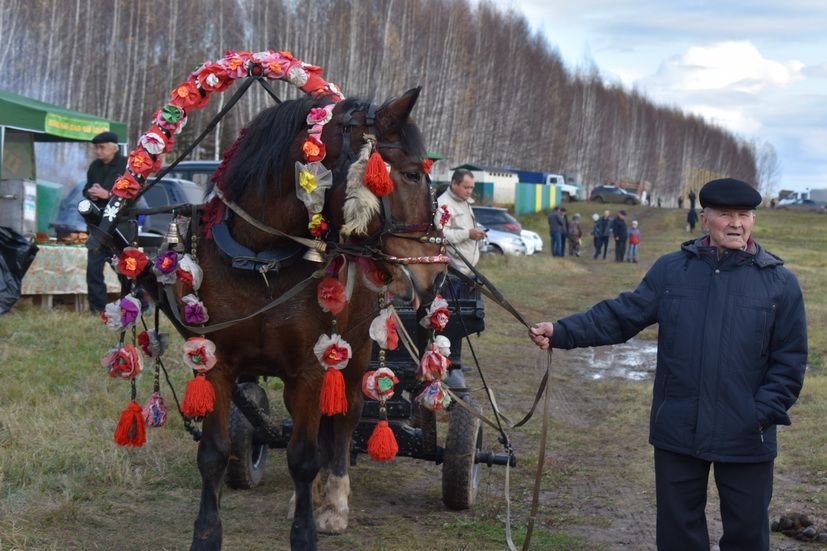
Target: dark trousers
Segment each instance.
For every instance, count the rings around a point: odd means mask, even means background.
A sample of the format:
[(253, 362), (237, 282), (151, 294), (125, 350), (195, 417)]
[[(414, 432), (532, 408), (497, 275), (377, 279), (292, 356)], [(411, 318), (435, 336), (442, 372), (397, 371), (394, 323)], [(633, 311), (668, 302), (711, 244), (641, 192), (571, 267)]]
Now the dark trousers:
[(603, 254), (603, 259), (605, 259), (607, 254), (609, 237), (607, 236), (595, 236), (595, 249), (594, 258), (597, 259), (600, 253), (602, 247)]
[(88, 250), (87, 257), (86, 278), (88, 293), (89, 309), (95, 312), (103, 312), (108, 299), (106, 285), (104, 277), (104, 270), (108, 255), (105, 253)]
[(625, 256), (626, 244), (625, 239), (615, 239), (615, 260), (618, 262), (623, 262)]
[(550, 232), (551, 242), (551, 255), (557, 257), (564, 256), (564, 237), (562, 231), (558, 230), (553, 230)]
[[(710, 546), (705, 513), (709, 470), (712, 462), (655, 448), (656, 493), (657, 497), (657, 546), (659, 551), (708, 551)], [(769, 527), (768, 508), (772, 493), (773, 461), (758, 463), (714, 463), (714, 476), (720, 499), (723, 535), (719, 543), (720, 551), (765, 551), (769, 549)]]

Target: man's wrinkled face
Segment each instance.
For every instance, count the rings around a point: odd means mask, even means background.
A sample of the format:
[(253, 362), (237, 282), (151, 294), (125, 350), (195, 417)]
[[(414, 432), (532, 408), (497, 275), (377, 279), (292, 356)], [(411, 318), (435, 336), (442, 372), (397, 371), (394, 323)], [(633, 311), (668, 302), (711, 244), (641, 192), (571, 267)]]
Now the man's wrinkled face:
[(467, 200), (472, 195), (474, 188), (474, 179), (470, 176), (466, 175), (459, 183), (453, 183), (452, 181), (451, 188), (452, 192), (458, 197), (463, 200)]
[(726, 249), (741, 250), (745, 248), (750, 237), (755, 218), (754, 211), (747, 209), (728, 209), (706, 208), (701, 212), (701, 223), (708, 229), (710, 240), (710, 245)]
[(113, 160), (118, 150), (118, 145), (113, 143), (100, 143), (94, 145), (96, 158), (101, 161), (105, 164), (107, 164)]

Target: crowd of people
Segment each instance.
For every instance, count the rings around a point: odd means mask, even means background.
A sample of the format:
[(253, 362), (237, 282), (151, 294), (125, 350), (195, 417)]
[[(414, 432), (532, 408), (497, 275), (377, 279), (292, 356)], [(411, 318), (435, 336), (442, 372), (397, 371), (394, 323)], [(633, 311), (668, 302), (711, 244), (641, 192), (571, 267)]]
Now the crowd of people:
[[(641, 241), (641, 233), (637, 219), (631, 222), (631, 229), (627, 225), (626, 218), (629, 214), (624, 210), (620, 210), (612, 219), (610, 210), (605, 210), (601, 216), (596, 213), (592, 215), (593, 223), (591, 234), (594, 246), (593, 259), (607, 258), (610, 240), (614, 242), (615, 262), (637, 262), (638, 247)], [(548, 218), (551, 246), (551, 256), (556, 257), (566, 256), (566, 243), (568, 243), (568, 256), (580, 257), (582, 248), (582, 238), (584, 233), (581, 223), (581, 215), (577, 212), (570, 221), (566, 208), (558, 206), (553, 208)]]

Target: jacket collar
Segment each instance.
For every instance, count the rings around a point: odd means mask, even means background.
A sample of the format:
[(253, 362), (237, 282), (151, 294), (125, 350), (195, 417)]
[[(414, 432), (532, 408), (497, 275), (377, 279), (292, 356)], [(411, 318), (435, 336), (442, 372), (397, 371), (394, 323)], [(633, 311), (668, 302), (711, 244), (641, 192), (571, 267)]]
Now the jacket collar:
[[(731, 253), (736, 255), (743, 261), (750, 261), (760, 268), (772, 267), (780, 265), (783, 265), (783, 260), (769, 252), (756, 242), (750, 239), (747, 251), (734, 251)], [(709, 245), (709, 239), (707, 235), (696, 239), (684, 242), (680, 247), (683, 252), (691, 257), (695, 257), (700, 258), (705, 255), (713, 254), (717, 255), (717, 248)]]

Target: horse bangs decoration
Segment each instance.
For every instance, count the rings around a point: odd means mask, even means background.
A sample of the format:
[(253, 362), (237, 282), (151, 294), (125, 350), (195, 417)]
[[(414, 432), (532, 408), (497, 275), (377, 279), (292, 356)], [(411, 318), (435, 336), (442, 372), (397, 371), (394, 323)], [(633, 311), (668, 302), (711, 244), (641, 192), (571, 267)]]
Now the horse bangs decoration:
[[(171, 92), (171, 100), (154, 114), (151, 126), (129, 156), (127, 172), (116, 181), (107, 207), (99, 214), (88, 203), (80, 209), (89, 217), (100, 216), (93, 235), (106, 246), (118, 252), (118, 271), (135, 280), (138, 291), (107, 306), (103, 321), (121, 337), (102, 363), (112, 377), (131, 381), (131, 397), (118, 425), (116, 442), (137, 447), (147, 438), (144, 423), (150, 427), (163, 426), (168, 412), (158, 384), (168, 337), (158, 331), (158, 310), (163, 311), (186, 339), (181, 357), (193, 375), (179, 407), (189, 428), (193, 421), (203, 421), (197, 461), (203, 486), (191, 549), (220, 549), (223, 537), (218, 505), (231, 451), (229, 432), (230, 401), (236, 384), (260, 376), (278, 376), (284, 381), (284, 401), (293, 421), (286, 456), (293, 482), (291, 548), (316, 550), (316, 530), (337, 534), (347, 527), (350, 484), (347, 470), (352, 434), (361, 414), (363, 392), (382, 402), (393, 394), (394, 373), (385, 367), (366, 373), (374, 338), (383, 352), (397, 347), (400, 340), (390, 298), (430, 305), (445, 277), (447, 262), (428, 179), (421, 134), (410, 116), (419, 95), (418, 87), (380, 105), (368, 101), (344, 98), (336, 86), (323, 80), (321, 68), (301, 62), (287, 52), (228, 52), (218, 63), (206, 62)], [(244, 82), (228, 106), (254, 81), (284, 80), (302, 89), (309, 97), (281, 103), (260, 113), (225, 152), (204, 205), (180, 207), (175, 213), (188, 212), (189, 223), (183, 236), (174, 222), (156, 256), (149, 258), (119, 233), (117, 223), (129, 218), (133, 202), (154, 183), (149, 181), (191, 112), (202, 107), (238, 80)], [(375, 459), (388, 462), (397, 452), (393, 433), (385, 419), (378, 423), (368, 448)], [(154, 389), (143, 409), (137, 399), (136, 378), (143, 367), (154, 366)], [(155, 326), (138, 334), (136, 325), (148, 310), (147, 292), (156, 304)], [(326, 481), (320, 507), (314, 513), (311, 486), (318, 475)], [(426, 363), (444, 367), (447, 361), (436, 344), (429, 344)], [(424, 380), (432, 394), (439, 391), (440, 369), (431, 369)]]

